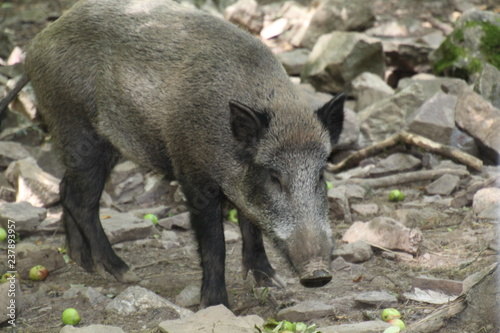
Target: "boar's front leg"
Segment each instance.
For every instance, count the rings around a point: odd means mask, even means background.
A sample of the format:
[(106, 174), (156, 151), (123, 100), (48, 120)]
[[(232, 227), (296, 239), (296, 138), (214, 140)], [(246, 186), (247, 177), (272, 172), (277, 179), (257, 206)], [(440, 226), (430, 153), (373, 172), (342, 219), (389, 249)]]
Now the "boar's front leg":
[(80, 132), (77, 127), (71, 136), (67, 135), (63, 149), (63, 160), (66, 170), (60, 185), (61, 203), (63, 207), (63, 213), (62, 217), (66, 232), (68, 251), (71, 258), (85, 269), (92, 272), (96, 271), (105, 278), (107, 271), (121, 282), (133, 282), (138, 281), (137, 276), (132, 272), (124, 261), (116, 255), (102, 227), (99, 217), (99, 203), (106, 179), (110, 171), (116, 162), (118, 154), (114, 148), (108, 142), (101, 138), (90, 128)]
[(252, 271), (257, 284), (260, 286), (270, 286), (285, 287), (285, 283), (279, 278), (269, 262), (264, 246), (261, 230), (257, 227), (238, 210), (238, 221), (241, 231), (243, 244), (242, 249), (243, 273), (246, 278), (248, 271)]
[[(222, 204), (224, 197), (218, 186), (212, 183), (204, 181), (188, 182), (180, 181), (182, 187), (188, 203), (190, 213), (191, 225), (194, 230), (196, 235), (203, 273), (200, 305), (204, 308), (214, 305), (222, 304), (229, 308), (227, 292), (225, 282), (225, 245), (222, 212)], [(205, 184), (205, 188), (201, 189), (190, 186), (191, 183), (201, 184)]]

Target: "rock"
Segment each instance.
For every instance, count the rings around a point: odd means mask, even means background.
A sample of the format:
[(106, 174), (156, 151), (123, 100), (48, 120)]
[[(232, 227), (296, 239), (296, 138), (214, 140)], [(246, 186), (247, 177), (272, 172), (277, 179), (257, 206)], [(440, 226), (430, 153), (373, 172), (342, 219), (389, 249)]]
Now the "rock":
[(385, 291), (371, 291), (369, 292), (365, 292), (357, 295), (354, 299), (358, 303), (366, 305), (377, 306), (375, 307), (382, 308), (393, 307), (397, 305), (398, 301), (396, 297), (392, 295)]
[(351, 324), (343, 324), (325, 327), (322, 327), (321, 330), (322, 333), (379, 333), (392, 326), (391, 324), (384, 322), (380, 320), (374, 321), (367, 321), (359, 323)]
[(452, 132), (450, 139), (449, 145), (469, 154), (476, 157), (479, 157), (479, 151), (476, 143), (473, 137), (455, 127)]
[(124, 316), (165, 307), (172, 309), (182, 318), (189, 316), (194, 312), (187, 309), (180, 307), (147, 289), (139, 286), (130, 286), (118, 295), (105, 307), (105, 312), (112, 313)]
[(447, 295), (458, 295), (462, 294), (463, 286), (461, 281), (457, 281), (446, 279), (435, 278), (423, 276), (413, 278), (412, 287), (414, 288), (418, 288), (422, 290), (431, 290), (443, 293)]
[(455, 120), (458, 127), (470, 135), (475, 139), (482, 157), (496, 163), (500, 157), (500, 109), (495, 108), (492, 104), (488, 102), (476, 93), (470, 91), (460, 96), (457, 103), (457, 107), (455, 111)]
[(25, 305), (23, 299), (23, 295), (20, 284), (18, 279), (9, 279), (7, 283), (0, 284), (0, 323), (7, 322), (7, 325), (11, 326), (15, 326), (17, 318), (22, 311)]
[(296, 34), (295, 38), (292, 39), (292, 44), (296, 46), (305, 47), (311, 49), (320, 36), (335, 31), (363, 31), (373, 25), (375, 20), (374, 14), (371, 6), (366, 4), (363, 0), (321, 0), (316, 6), (312, 7), (314, 12), (303, 23), (301, 28)]
[[(405, 73), (413, 73), (431, 69), (430, 68), (428, 59), (429, 53), (436, 49), (424, 43), (420, 42), (417, 38), (409, 37), (404, 38), (383, 38), (382, 41), (384, 51), (387, 61), (387, 65), (393, 67), (397, 71)], [(389, 77), (388, 80), (392, 85), (393, 80)]]
[(20, 202), (18, 203), (0, 203), (0, 225), (7, 230), (8, 228), (9, 220), (13, 221), (15, 226), (15, 231), (22, 236), (32, 233), (36, 231), (41, 221), (42, 221), (46, 218), (47, 212), (44, 208), (33, 207), (29, 202)]
[(144, 177), (141, 173), (141, 168), (131, 161), (124, 161), (124, 162), (117, 164), (110, 174), (106, 183), (105, 189), (111, 196), (116, 203), (124, 203), (132, 201), (138, 195), (142, 194)]
[(476, 214), (480, 214), (486, 209), (492, 206), (496, 206), (498, 210), (500, 207), (500, 188), (494, 187), (485, 188), (481, 189), (474, 195), (473, 200), (473, 204), (472, 206)]
[(287, 30), (290, 28), (290, 24), (287, 18), (282, 17), (275, 20), (271, 23), (267, 25), (266, 24), (262, 30), (261, 29), (260, 35), (262, 39), (266, 40), (274, 38), (282, 34)]
[(410, 229), (404, 226), (396, 220), (386, 217), (377, 217), (367, 223), (361, 222), (354, 222), (351, 226), (345, 233), (342, 240), (349, 243), (355, 242), (361, 240), (374, 245), (389, 249), (406, 251), (412, 254), (416, 254), (423, 240), (423, 237), (421, 231), (417, 229)]
[(396, 93), (394, 96), (382, 100), (365, 108), (358, 113), (357, 119), (361, 129), (362, 137), (361, 144), (362, 146), (371, 144), (375, 142), (381, 141), (401, 131), (405, 125), (407, 117), (420, 107), (424, 101), (423, 85), (415, 83)]
[[(9, 105), (10, 109), (24, 116), (23, 118), (25, 118), (31, 121), (35, 120), (37, 111), (34, 101), (35, 100), (34, 95), (32, 88), (29, 83), (23, 90), (19, 92), (16, 99), (13, 100)], [(8, 91), (11, 91), (15, 86), (19, 78), (15, 78), (8, 81), (6, 86)]]
[(241, 0), (227, 7), (224, 12), (224, 18), (229, 21), (255, 34), (259, 34), (264, 25), (264, 13), (255, 0)]
[(344, 107), (344, 122), (342, 132), (338, 141), (338, 143), (334, 146), (332, 151), (335, 152), (341, 150), (357, 149), (360, 133), (360, 128), (357, 122), (356, 117), (356, 113), (351, 109), (347, 107)]
[(409, 154), (401, 153), (397, 153), (391, 155), (375, 164), (375, 167), (370, 170), (369, 175), (378, 177), (392, 174), (397, 173), (410, 171), (415, 170), (422, 165), (421, 160)]
[(144, 186), (141, 192), (137, 194), (134, 198), (135, 203), (139, 204), (149, 204), (161, 201), (168, 194), (170, 190), (170, 182), (166, 179), (164, 175), (159, 174), (155, 173), (147, 173), (144, 178)]
[(60, 180), (42, 170), (33, 158), (22, 159), (11, 163), (5, 173), (7, 178), (16, 188), (16, 202), (26, 201), (37, 207), (47, 207), (53, 205), (59, 201), (59, 186)]
[(50, 273), (66, 265), (64, 258), (60, 252), (55, 248), (45, 245), (40, 245), (20, 243), (16, 245), (16, 269), (22, 278), (27, 279), (29, 278), (29, 270), (34, 266), (39, 265), (43, 265)]
[(421, 86), (424, 97), (424, 100), (427, 100), (436, 94), (437, 92), (446, 90), (446, 93), (453, 95), (458, 97), (470, 89), (466, 81), (457, 78), (453, 78), (437, 77), (432, 75), (426, 74), (419, 74), (409, 78), (404, 78), (399, 81), (397, 91), (401, 91), (405, 89), (414, 84), (417, 84)]
[(224, 231), (224, 238), (226, 243), (229, 244), (238, 242), (241, 238), (241, 234), (239, 232), (232, 230), (228, 229)]
[(465, 12), (456, 23), (454, 31), (448, 36), (438, 49), (433, 52), (429, 57), (432, 63), (434, 72), (439, 75), (452, 76), (474, 80), (488, 62), (496, 66), (500, 66), (495, 58), (497, 55), (495, 48), (498, 44), (498, 31), (500, 31), (500, 14), (489, 11), (481, 11), (478, 10)]
[(288, 75), (295, 76), (300, 75), (308, 58), (310, 51), (307, 49), (294, 49), (294, 50), (277, 54), (276, 56), (285, 69)]
[(252, 315), (243, 317), (237, 317), (229, 310), (222, 305), (219, 305), (206, 308), (188, 317), (175, 320), (170, 320), (160, 323), (158, 327), (161, 332), (170, 333), (214, 332), (221, 333), (233, 333), (237, 331), (239, 333), (255, 333), (255, 326), (261, 326), (264, 324), (264, 320), (256, 315)]
[(437, 92), (432, 98), (428, 100), (407, 119), (408, 128), (410, 132), (426, 137), (436, 142), (447, 145), (450, 141), (455, 124), (454, 118), (455, 114), (455, 108), (457, 101), (457, 97), (450, 94), (445, 94), (441, 92)]
[(171, 217), (163, 218), (165, 219), (160, 219), (158, 224), (164, 228), (168, 229), (172, 229), (174, 227), (180, 228), (186, 230), (192, 229), (191, 228), (190, 221), (188, 212), (186, 212)]
[(95, 325), (91, 325), (83, 327), (75, 327), (71, 325), (67, 325), (62, 328), (59, 332), (60, 333), (125, 333), (121, 328), (113, 326), (97, 324), (93, 324)]
[(364, 262), (369, 260), (373, 255), (372, 249), (370, 245), (362, 241), (356, 241), (356, 242), (345, 244), (338, 248), (333, 251), (332, 258), (341, 257), (347, 262), (356, 263)]
[(175, 300), (176, 304), (177, 304), (184, 307), (189, 307), (193, 306), (198, 305), (200, 304), (201, 290), (201, 286), (198, 284), (194, 285), (189, 285), (184, 288), (176, 297)]
[(418, 209), (410, 208), (398, 209), (393, 212), (393, 216), (396, 220), (401, 222), (405, 226), (411, 228), (433, 228), (440, 225), (444, 221), (449, 217), (440, 211), (429, 207), (422, 207)]
[(495, 183), (500, 184), (500, 176), (494, 176), (484, 180), (482, 179), (471, 182), (467, 189), (459, 191), (455, 196), (452, 201), (451, 205), (455, 208), (459, 208), (472, 205), (474, 195), (481, 189), (487, 187), (494, 186)]
[(478, 78), (474, 87), (474, 91), (482, 96), (483, 98), (492, 103), (492, 105), (498, 109), (500, 109), (500, 70), (494, 66), (488, 63), (486, 63)]
[(133, 215), (126, 213), (121, 213), (111, 209), (105, 208), (100, 210), (101, 223), (106, 234), (111, 244), (132, 240), (147, 238), (155, 232), (155, 228), (151, 222), (133, 216)]
[(109, 298), (103, 295), (98, 291), (92, 287), (88, 287), (81, 285), (72, 285), (71, 288), (64, 292), (63, 297), (65, 299), (69, 299), (73, 298), (80, 297), (87, 301), (93, 308), (103, 303), (107, 303), (111, 301)]
[(335, 314), (336, 310), (334, 306), (330, 305), (317, 301), (303, 301), (293, 306), (280, 310), (277, 315), (277, 320), (287, 320), (293, 322), (303, 321), (307, 321), (312, 319), (324, 317)]
[(427, 185), (425, 189), (427, 194), (433, 195), (437, 194), (447, 196), (451, 194), (457, 187), (460, 181), (460, 177), (455, 175), (445, 174), (428, 185)]
[(435, 30), (431, 32), (420, 37), (419, 37), (417, 41), (422, 42), (427, 45), (431, 47), (434, 50), (438, 48), (442, 43), (445, 39), (445, 36), (442, 31), (438, 30)]
[(352, 89), (351, 83), (353, 79), (363, 72), (370, 72), (384, 78), (385, 68), (385, 63), (382, 45), (379, 41), (360, 33), (335, 31), (331, 33), (321, 36), (316, 43), (310, 54), (301, 76), (302, 81), (311, 83), (318, 90), (333, 93), (347, 92), (349, 93)]
[(364, 72), (359, 75), (352, 81), (353, 93), (356, 98), (356, 110), (359, 111), (379, 101), (380, 100), (394, 95), (394, 90), (378, 75), (374, 74), (370, 72)]
[(0, 141), (0, 168), (4, 169), (4, 168), (8, 167), (11, 162), (23, 159), (30, 157), (30, 155), (26, 149), (21, 144), (16, 142)]
[(377, 213), (379, 209), (377, 204), (371, 203), (373, 204), (353, 204), (351, 205), (352, 211), (353, 211), (358, 214), (365, 216), (369, 215), (373, 215)]

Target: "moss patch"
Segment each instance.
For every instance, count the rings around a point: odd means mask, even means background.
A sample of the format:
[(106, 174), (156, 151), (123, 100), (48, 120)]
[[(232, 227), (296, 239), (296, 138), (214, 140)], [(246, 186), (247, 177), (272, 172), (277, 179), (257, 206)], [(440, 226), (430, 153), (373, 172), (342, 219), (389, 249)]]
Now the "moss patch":
[(498, 69), (500, 69), (500, 27), (496, 25), (492, 24), (488, 22), (483, 22), (482, 26), (484, 34), (481, 40), (481, 52), (485, 58), (486, 61), (490, 63)]

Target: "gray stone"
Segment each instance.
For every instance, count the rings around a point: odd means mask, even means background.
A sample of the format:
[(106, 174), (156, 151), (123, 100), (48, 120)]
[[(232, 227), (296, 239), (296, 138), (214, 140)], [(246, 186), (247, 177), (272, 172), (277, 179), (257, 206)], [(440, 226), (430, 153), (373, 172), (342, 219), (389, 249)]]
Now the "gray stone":
[(394, 91), (381, 77), (370, 72), (365, 72), (357, 76), (352, 82), (353, 93), (356, 98), (356, 110), (359, 111), (370, 105), (374, 104), (380, 100), (394, 95)]
[(418, 41), (420, 41), (426, 44), (432, 48), (433, 50), (438, 48), (445, 39), (445, 36), (441, 30), (436, 30), (427, 34), (420, 37), (419, 37)]
[(168, 229), (172, 229), (174, 227), (180, 228), (186, 230), (191, 229), (190, 221), (188, 212), (186, 212), (171, 217), (163, 218), (165, 219), (160, 219), (158, 224), (164, 228)]
[[(14, 320), (10, 323), (15, 323), (19, 315), (22, 311), (25, 306), (23, 298), (23, 294), (18, 279), (9, 279), (8, 282), (0, 284), (0, 323), (8, 322)], [(10, 296), (15, 295), (12, 297)]]
[(143, 193), (143, 187), (144, 177), (141, 173), (142, 169), (134, 163), (130, 161), (124, 161), (124, 162), (117, 164), (110, 174), (106, 184), (105, 189), (111, 196), (114, 201), (118, 203), (125, 203), (133, 201), (135, 197)]
[(472, 206), (477, 215), (482, 212), (486, 209), (492, 206), (500, 207), (500, 188), (496, 187), (487, 187), (489, 188), (484, 188), (477, 191), (473, 198), (473, 204)]
[(360, 128), (357, 122), (356, 113), (348, 107), (344, 107), (344, 119), (343, 128), (337, 144), (333, 147), (333, 151), (353, 149), (357, 149), (360, 133)]
[(101, 222), (105, 232), (111, 244), (119, 243), (120, 242), (145, 238), (151, 235), (155, 232), (155, 228), (151, 222), (136, 217), (128, 213), (123, 213), (107, 208), (105, 208), (100, 211)]
[(410, 171), (415, 170), (421, 166), (421, 160), (409, 154), (401, 153), (395, 153), (380, 161), (376, 163), (375, 167), (370, 170), (369, 174), (372, 176), (382, 176), (397, 173)]
[(30, 157), (30, 155), (26, 149), (19, 143), (15, 142), (1, 141), (0, 144), (0, 168), (5, 168), (12, 162), (18, 160), (24, 159)]
[(370, 292), (365, 292), (357, 295), (354, 299), (357, 303), (374, 306), (382, 308), (387, 307), (392, 307), (397, 305), (398, 301), (396, 297), (392, 295), (385, 291), (368, 291)]
[(428, 100), (413, 114), (408, 118), (407, 122), (409, 131), (428, 138), (436, 142), (444, 144), (449, 144), (453, 130), (455, 127), (454, 117), (457, 100), (456, 96), (449, 94), (438, 92), (432, 98)]
[(33, 158), (29, 158), (13, 162), (12, 162), (7, 169), (5, 173), (7, 178), (16, 188), (16, 202), (26, 201), (37, 207), (48, 207), (58, 202), (60, 198), (59, 195), (59, 186), (60, 180), (41, 169)]
[(277, 320), (287, 320), (292, 322), (303, 321), (307, 321), (316, 318), (327, 317), (325, 316), (334, 315), (336, 312), (335, 307), (318, 301), (312, 301), (311, 300), (307, 301), (301, 302), (293, 306), (280, 310), (277, 315)]
[(412, 284), (412, 288), (418, 288), (422, 290), (431, 290), (443, 293), (447, 295), (454, 295), (458, 296), (458, 295), (462, 294), (463, 289), (463, 285), (461, 281), (458, 281), (446, 279), (436, 278), (424, 276), (421, 276), (414, 278)]
[(184, 288), (175, 298), (175, 302), (179, 305), (185, 307), (189, 307), (193, 306), (198, 305), (200, 304), (201, 290), (201, 286), (197, 284), (193, 285), (189, 285)]
[(484, 100), (481, 96), (476, 93), (470, 91), (460, 96), (457, 105), (455, 113), (455, 120), (458, 127), (476, 139), (479, 143), (479, 147), (481, 155), (495, 164), (500, 160), (500, 109), (495, 108), (491, 103)]
[(446, 196), (451, 194), (457, 187), (460, 181), (460, 177), (455, 175), (445, 174), (434, 181), (428, 185), (427, 185), (425, 189), (427, 194), (433, 195), (437, 194)]
[(277, 54), (276, 56), (285, 69), (288, 74), (292, 76), (300, 75), (308, 58), (310, 51), (307, 49), (294, 49), (294, 50)]
[(481, 95), (485, 99), (492, 103), (492, 105), (498, 109), (500, 109), (500, 70), (491, 64), (487, 63), (480, 74), (478, 79), (474, 87), (474, 91)]
[[(496, 50), (492, 47), (486, 44), (488, 40), (496, 38), (492, 28), (500, 29), (500, 14), (489, 11), (474, 10), (465, 12), (457, 21), (455, 25), (455, 29), (451, 32), (437, 50), (431, 53), (429, 57), (435, 73), (444, 76), (459, 76), (474, 81), (487, 62), (496, 55)], [(460, 51), (449, 51), (458, 49)]]
[(155, 309), (166, 307), (175, 311), (182, 318), (190, 315), (194, 312), (176, 305), (162, 297), (147, 289), (139, 286), (130, 286), (114, 298), (105, 308), (106, 312), (125, 316)]
[(111, 326), (107, 325), (96, 324), (83, 327), (75, 327), (71, 325), (67, 325), (62, 328), (59, 332), (60, 333), (126, 333), (119, 327)]
[(357, 118), (363, 137), (361, 145), (368, 145), (385, 139), (401, 131), (404, 127), (408, 116), (421, 106), (424, 100), (423, 88), (421, 84), (415, 83), (398, 92), (393, 96), (382, 100), (365, 108), (358, 113)]
[(377, 213), (379, 209), (377, 204), (373, 203), (371, 204), (353, 204), (351, 205), (351, 209), (358, 214), (365, 216), (372, 215), (376, 214)]
[(379, 333), (392, 326), (391, 324), (378, 320), (374, 321), (367, 321), (359, 323), (349, 324), (343, 324), (325, 327), (322, 327), (321, 330), (322, 333)]
[(333, 93), (348, 92), (352, 90), (351, 83), (353, 79), (363, 72), (371, 72), (381, 77), (384, 77), (385, 71), (385, 63), (382, 45), (379, 41), (360, 33), (337, 31), (321, 36), (318, 40), (310, 54), (301, 76), (303, 81), (311, 83), (317, 90)]
[(162, 201), (162, 199), (166, 196), (170, 189), (170, 181), (167, 180), (164, 175), (159, 174), (155, 173), (147, 173), (144, 178), (144, 186), (141, 192), (135, 195), (133, 199), (135, 203), (139, 204), (149, 204)]
[(462, 131), (456, 127), (455, 127), (452, 132), (450, 139), (449, 145), (469, 154), (478, 157), (479, 153), (478, 147), (473, 137)]
[(229, 244), (238, 242), (241, 238), (241, 234), (239, 232), (232, 230), (228, 229), (224, 231), (224, 234), (225, 242)]
[(46, 218), (47, 210), (43, 208), (33, 207), (29, 202), (20, 202), (18, 203), (0, 203), (0, 223), (3, 228), (7, 230), (8, 224), (8, 220), (14, 221), (15, 225), (15, 231), (20, 234), (24, 235), (35, 232), (41, 222)]
[(64, 293), (63, 296), (64, 299), (69, 299), (73, 298), (80, 297), (87, 301), (93, 308), (103, 303), (107, 303), (111, 301), (109, 298), (103, 295), (98, 291), (92, 287), (88, 287), (81, 285), (74, 285)]
[(411, 228), (419, 228), (432, 226), (437, 225), (446, 220), (448, 216), (440, 211), (429, 207), (423, 207), (418, 209), (412, 208), (407, 208), (395, 210), (393, 214), (397, 221), (399, 221), (405, 226)]
[(29, 275), (29, 270), (34, 266), (39, 265), (43, 265), (50, 273), (66, 265), (64, 258), (60, 252), (55, 248), (48, 245), (38, 245), (30, 243), (20, 243), (16, 245), (16, 269), (22, 278), (28, 279)]
[(358, 263), (368, 261), (373, 255), (372, 249), (370, 245), (363, 241), (356, 241), (356, 242), (345, 244), (338, 248), (333, 251), (332, 257), (334, 258), (338, 257), (342, 257), (345, 261), (353, 263)]
[(424, 97), (424, 100), (427, 100), (433, 96), (440, 91), (446, 90), (446, 93), (456, 96), (460, 96), (463, 92), (469, 89), (467, 82), (461, 79), (455, 78), (437, 77), (432, 75), (426, 74), (419, 74), (409, 78), (404, 78), (399, 81), (397, 91), (401, 91), (414, 84), (417, 84), (421, 86)]
[[(486, 208), (479, 213), (477, 217), (480, 219), (488, 220), (498, 222), (500, 222), (500, 204), (496, 204)], [(496, 251), (498, 252), (498, 248)]]
[[(404, 71), (417, 71), (422, 70), (425, 68), (429, 69), (428, 58), (429, 53), (433, 51), (432, 47), (424, 43), (421, 43), (417, 38), (409, 37), (404, 38), (383, 38), (382, 41), (383, 47), (386, 57), (388, 66), (394, 67)], [(387, 78), (391, 83), (391, 77)]]
[(222, 305), (217, 305), (201, 310), (186, 318), (165, 321), (159, 324), (158, 328), (159, 328), (161, 332), (170, 333), (214, 332), (221, 333), (233, 333), (237, 331), (239, 333), (255, 333), (255, 326), (261, 326), (264, 324), (264, 320), (258, 316), (254, 315), (251, 315), (243, 317), (237, 317), (229, 310)]
[(247, 30), (256, 34), (260, 33), (264, 25), (264, 13), (261, 8), (255, 0), (241, 0), (227, 7), (224, 11), (224, 18), (229, 21)]
[(342, 240), (349, 243), (355, 242), (361, 240), (379, 247), (395, 250), (402, 250), (413, 254), (417, 253), (423, 240), (423, 237), (421, 231), (417, 229), (410, 229), (404, 226), (399, 222), (391, 218), (380, 216), (366, 223), (357, 221), (353, 223), (350, 227), (344, 234)]
[(321, 0), (317, 5), (311, 8), (315, 12), (303, 22), (302, 28), (296, 34), (292, 40), (292, 44), (308, 48), (312, 48), (320, 36), (335, 31), (362, 31), (369, 27), (373, 26), (375, 19), (373, 11), (371, 6), (366, 4), (365, 0)]

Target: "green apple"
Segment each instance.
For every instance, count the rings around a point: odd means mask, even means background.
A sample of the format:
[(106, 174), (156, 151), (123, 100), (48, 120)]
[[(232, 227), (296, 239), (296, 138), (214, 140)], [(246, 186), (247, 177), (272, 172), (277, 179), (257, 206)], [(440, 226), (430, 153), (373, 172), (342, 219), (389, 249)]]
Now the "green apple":
[(48, 271), (43, 265), (37, 265), (33, 267), (32, 267), (29, 272), (29, 278), (34, 281), (41, 281), (45, 280), (48, 275), (49, 272)]
[(5, 229), (1, 227), (0, 228), (0, 242), (4, 241), (7, 237), (7, 233)]
[(143, 218), (147, 220), (149, 220), (154, 224), (152, 225), (157, 225), (158, 223), (158, 218), (155, 214), (151, 214), (152, 213), (148, 214), (145, 214)]
[(63, 311), (62, 316), (61, 318), (64, 325), (76, 325), (80, 322), (81, 318), (78, 312), (75, 308), (68, 308)]

